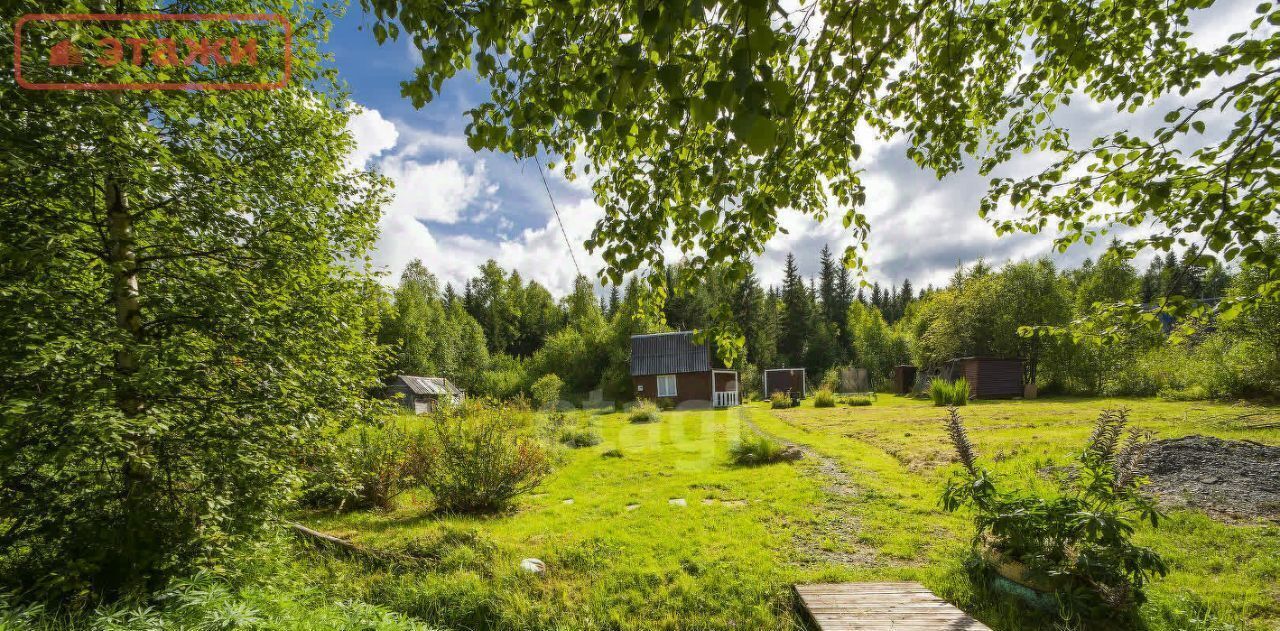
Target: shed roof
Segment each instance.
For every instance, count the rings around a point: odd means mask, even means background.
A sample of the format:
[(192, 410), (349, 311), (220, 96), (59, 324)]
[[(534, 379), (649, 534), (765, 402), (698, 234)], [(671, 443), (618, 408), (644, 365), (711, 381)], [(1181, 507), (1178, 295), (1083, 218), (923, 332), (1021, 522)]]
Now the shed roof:
[(708, 345), (695, 343), (693, 333), (689, 331), (677, 332), (632, 336), (630, 372), (632, 376), (708, 371), (712, 369)]
[(451, 395), (456, 396), (462, 394), (462, 390), (458, 388), (447, 379), (440, 377), (426, 377), (407, 375), (397, 375), (396, 378), (404, 382), (415, 395)]

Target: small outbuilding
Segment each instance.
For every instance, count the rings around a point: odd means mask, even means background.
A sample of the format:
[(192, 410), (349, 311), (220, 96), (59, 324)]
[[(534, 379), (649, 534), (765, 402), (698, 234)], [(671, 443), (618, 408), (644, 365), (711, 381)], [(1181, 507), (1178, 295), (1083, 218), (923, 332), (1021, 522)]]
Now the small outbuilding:
[(917, 371), (917, 367), (913, 365), (898, 365), (894, 367), (893, 378), (893, 393), (901, 395), (909, 394), (913, 391), (916, 381)]
[(965, 357), (951, 360), (947, 365), (947, 371), (952, 380), (963, 377), (968, 382), (972, 398), (1009, 398), (1023, 396), (1023, 360), (1015, 358), (981, 357)]
[(723, 407), (737, 406), (741, 400), (737, 371), (717, 368), (713, 360), (713, 355), (707, 345), (697, 343), (691, 331), (674, 332), (631, 336), (630, 372), (637, 399), (664, 400), (676, 405)]
[(458, 388), (447, 379), (442, 377), (426, 377), (407, 375), (397, 375), (389, 380), (387, 384), (388, 395), (392, 398), (397, 398), (404, 408), (417, 414), (433, 413), (442, 403), (453, 405), (461, 404), (465, 399), (465, 392)]
[(789, 393), (798, 392), (802, 398), (807, 396), (806, 370), (802, 368), (778, 368), (764, 370), (762, 374), (762, 384), (765, 397), (769, 397), (776, 393)]

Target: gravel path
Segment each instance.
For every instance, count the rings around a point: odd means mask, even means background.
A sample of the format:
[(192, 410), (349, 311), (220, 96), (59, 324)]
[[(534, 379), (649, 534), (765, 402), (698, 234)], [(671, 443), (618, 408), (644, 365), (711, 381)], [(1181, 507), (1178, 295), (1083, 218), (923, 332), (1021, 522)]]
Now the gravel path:
[(1151, 481), (1150, 488), (1168, 505), (1195, 507), (1213, 513), (1242, 518), (1261, 517), (1280, 519), (1280, 448), (1249, 441), (1237, 441), (1199, 435), (1156, 441), (1150, 447), (1143, 461), (1142, 471)]

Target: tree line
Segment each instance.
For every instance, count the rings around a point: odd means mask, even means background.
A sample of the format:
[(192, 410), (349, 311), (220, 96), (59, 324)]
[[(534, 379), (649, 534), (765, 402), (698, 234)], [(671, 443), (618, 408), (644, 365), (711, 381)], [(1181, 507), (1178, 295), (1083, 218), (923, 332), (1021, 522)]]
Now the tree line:
[[(764, 286), (753, 267), (737, 282), (723, 272), (666, 299), (656, 321), (645, 320), (638, 304), (643, 286), (634, 278), (599, 295), (590, 280), (579, 276), (571, 293), (557, 301), (546, 288), (488, 260), (459, 292), (438, 282), (419, 260), (408, 265), (397, 288), (386, 295), (380, 341), (394, 351), (393, 372), (446, 376), (475, 394), (506, 398), (526, 391), (537, 378), (555, 373), (575, 397), (599, 388), (609, 400), (624, 401), (632, 398), (628, 367), (631, 334), (715, 327), (716, 309), (727, 307), (744, 346), (733, 367), (742, 372), (743, 389), (755, 390), (761, 369), (803, 366), (814, 383), (829, 379), (832, 369), (847, 367), (866, 369), (871, 387), (882, 387), (900, 362), (929, 368), (963, 355), (1023, 358), (1028, 379), (1045, 390), (1085, 394), (1151, 394), (1180, 391), (1182, 396), (1217, 396), (1277, 391), (1266, 369), (1277, 365), (1273, 318), (1260, 314), (1220, 328), (1213, 322), (1198, 323), (1199, 334), (1181, 343), (1170, 340), (1171, 318), (1155, 329), (1136, 326), (1119, 332), (1113, 340), (1090, 335), (1075, 338), (1058, 332), (1102, 305), (1141, 300), (1154, 313), (1162, 297), (1177, 295), (1209, 303), (1254, 291), (1260, 282), (1251, 266), (1236, 274), (1217, 259), (1171, 253), (1153, 259), (1142, 274), (1115, 249), (1072, 269), (1060, 269), (1047, 259), (1011, 262), (997, 268), (982, 260), (957, 267), (945, 286), (916, 290), (908, 278), (889, 287), (858, 283), (825, 246), (819, 254), (817, 276), (805, 279), (793, 254), (787, 255), (780, 284)], [(1174, 369), (1224, 344), (1237, 349), (1240, 360), (1218, 371), (1213, 384)], [(663, 285), (675, 288), (687, 268), (677, 263), (664, 269)], [(1171, 365), (1157, 371), (1162, 356)]]

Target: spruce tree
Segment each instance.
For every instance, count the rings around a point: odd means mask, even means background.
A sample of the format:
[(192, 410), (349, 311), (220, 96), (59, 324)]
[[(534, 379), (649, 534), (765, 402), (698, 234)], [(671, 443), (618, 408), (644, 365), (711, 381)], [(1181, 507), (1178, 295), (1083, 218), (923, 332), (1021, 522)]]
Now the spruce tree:
[(800, 274), (793, 254), (788, 254), (784, 270), (783, 284), (780, 295), (781, 308), (778, 341), (778, 349), (779, 359), (785, 364), (791, 366), (803, 365), (805, 351), (809, 337), (812, 299), (809, 290)]

